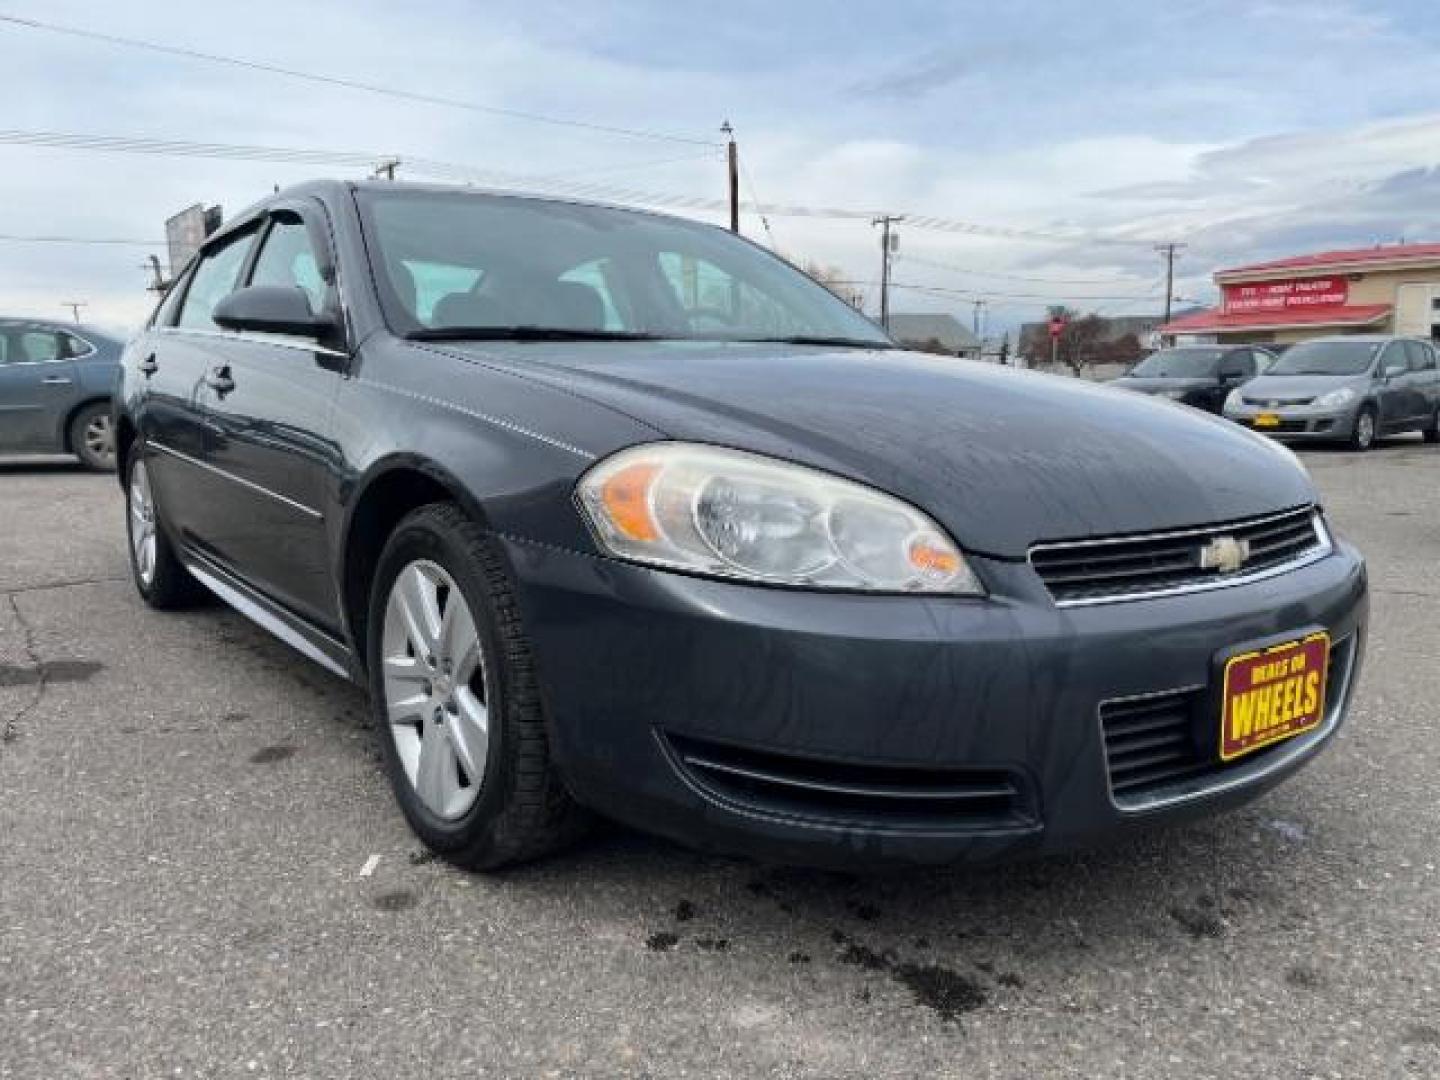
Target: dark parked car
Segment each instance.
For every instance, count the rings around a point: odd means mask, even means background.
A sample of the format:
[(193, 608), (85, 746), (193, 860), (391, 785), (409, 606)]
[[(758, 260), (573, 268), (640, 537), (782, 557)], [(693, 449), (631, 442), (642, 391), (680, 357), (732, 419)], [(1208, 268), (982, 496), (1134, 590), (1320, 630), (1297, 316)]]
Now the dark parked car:
[(776, 257), (717, 228), (651, 214), (570, 202), (394, 184), (317, 183), (274, 196), (216, 233), (127, 351), (118, 431), (135, 585), (154, 608), (183, 604), (200, 582), (321, 665), (368, 686), (390, 778), (411, 827), (441, 855), (480, 868), (537, 855), (574, 836), (590, 809), (690, 842), (807, 863), (854, 864), (987, 859), (1085, 842), (1143, 824), (1211, 812), (1256, 796), (1311, 760), (1340, 727), (1362, 655), (1368, 601), (1364, 561), (1331, 531), (1308, 476), (1285, 448), (1217, 419), (1076, 381), (904, 352), (854, 310)]
[(111, 401), (118, 373), (122, 341), (92, 327), (25, 319), (0, 319), (0, 454), (74, 454), (93, 469), (114, 469), (115, 459)]
[(1231, 391), (1266, 370), (1276, 358), (1264, 348), (1248, 346), (1178, 346), (1160, 350), (1145, 358), (1125, 375), (1113, 381), (1112, 386), (1166, 398), (1218, 415)]
[(1266, 374), (1232, 393), (1223, 407), (1226, 418), (1286, 440), (1345, 441), (1356, 451), (1368, 451), (1380, 435), (1420, 430), (1426, 442), (1440, 442), (1440, 369), (1433, 344), (1417, 339), (1357, 335), (1313, 339), (1291, 347)]

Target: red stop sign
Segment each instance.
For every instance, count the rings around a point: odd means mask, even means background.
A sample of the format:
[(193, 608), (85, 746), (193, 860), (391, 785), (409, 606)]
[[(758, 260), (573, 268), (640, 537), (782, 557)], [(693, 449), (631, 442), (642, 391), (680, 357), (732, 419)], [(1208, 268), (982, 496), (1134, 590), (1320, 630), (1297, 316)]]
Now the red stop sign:
[(1054, 317), (1049, 320), (1049, 333), (1052, 338), (1057, 338), (1061, 336), (1066, 325), (1066, 321), (1062, 318), (1058, 317)]

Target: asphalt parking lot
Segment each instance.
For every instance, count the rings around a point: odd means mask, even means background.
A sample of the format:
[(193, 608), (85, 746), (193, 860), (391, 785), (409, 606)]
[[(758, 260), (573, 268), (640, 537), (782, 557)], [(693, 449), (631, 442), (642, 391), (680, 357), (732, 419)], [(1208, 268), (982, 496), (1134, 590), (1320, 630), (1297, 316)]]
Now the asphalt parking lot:
[(407, 830), (381, 775), (361, 695), (220, 606), (168, 617), (144, 610), (127, 577), (116, 482), (58, 462), (0, 464), (0, 1077), (341, 1076), (1391, 1077), (1440, 1075), (1440, 722), (1434, 704), (1440, 696), (1440, 449), (1406, 438), (1366, 455), (1305, 453), (1336, 523), (1369, 556), (1374, 594), (1369, 663), (1349, 725), (1332, 750), (1293, 782), (1241, 812), (1098, 852), (983, 872), (943, 871), (871, 878), (782, 869), (700, 854), (614, 828), (565, 856), (491, 878), (460, 873), (427, 859)]

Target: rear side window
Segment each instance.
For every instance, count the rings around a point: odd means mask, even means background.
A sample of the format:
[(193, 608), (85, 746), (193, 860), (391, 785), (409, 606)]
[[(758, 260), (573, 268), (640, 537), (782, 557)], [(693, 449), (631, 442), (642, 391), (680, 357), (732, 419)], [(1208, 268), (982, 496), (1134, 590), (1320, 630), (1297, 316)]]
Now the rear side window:
[(306, 228), (300, 221), (292, 219), (277, 219), (267, 235), (255, 264), (250, 281), (251, 285), (298, 287), (306, 292), (312, 311), (319, 312), (325, 306), (327, 287), (321, 276), (317, 259)]
[(1411, 371), (1420, 371), (1433, 370), (1435, 366), (1435, 358), (1433, 352), (1429, 346), (1419, 341), (1407, 341), (1405, 344), (1408, 357), (1408, 366)]
[(65, 356), (62, 335), (48, 331), (7, 330), (0, 333), (0, 363), (12, 364), (45, 362), (60, 359)]
[(181, 300), (185, 294), (189, 280), (187, 275), (182, 274), (180, 278), (172, 284), (157, 308), (152, 321), (152, 326), (161, 327), (174, 325), (177, 310)]
[(95, 347), (85, 340), (71, 334), (62, 332), (58, 336), (61, 342), (61, 355), (66, 358), (77, 359), (85, 357), (97, 351)]
[(178, 323), (181, 327), (199, 329), (218, 329), (212, 317), (214, 307), (235, 288), (240, 271), (254, 239), (254, 231), (234, 239), (203, 257), (191, 278), (180, 312)]

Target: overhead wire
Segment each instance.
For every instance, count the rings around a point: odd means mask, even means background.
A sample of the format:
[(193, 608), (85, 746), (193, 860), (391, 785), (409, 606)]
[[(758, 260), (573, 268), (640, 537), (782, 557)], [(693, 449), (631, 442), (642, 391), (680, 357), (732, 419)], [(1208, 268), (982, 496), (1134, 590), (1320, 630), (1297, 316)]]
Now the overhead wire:
[(124, 36), (0, 12), (0, 23), (211, 63), (240, 68), (408, 101), (493, 115), (515, 120), (558, 126), (629, 138), (655, 140), (696, 145), (718, 145), (715, 140), (644, 129), (559, 117), (470, 101), (287, 67), (272, 63), (216, 53), (145, 39)]

